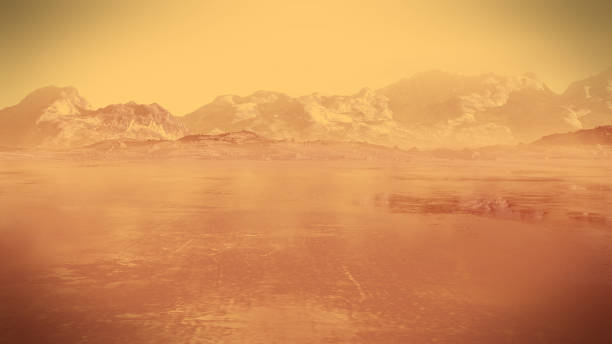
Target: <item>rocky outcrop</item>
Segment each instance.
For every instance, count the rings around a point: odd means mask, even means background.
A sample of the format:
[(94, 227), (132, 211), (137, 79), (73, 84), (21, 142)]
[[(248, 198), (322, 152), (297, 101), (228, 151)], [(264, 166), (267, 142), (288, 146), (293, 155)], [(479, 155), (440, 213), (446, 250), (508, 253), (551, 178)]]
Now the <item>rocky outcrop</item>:
[(187, 134), (184, 126), (179, 120), (158, 104), (144, 105), (133, 103), (110, 105), (93, 111), (88, 102), (73, 88), (46, 87), (33, 92), (17, 105), (0, 111), (0, 127), (2, 131), (0, 138), (0, 145), (29, 147), (40, 146), (57, 148), (86, 145), (101, 141), (113, 139), (132, 139), (137, 140), (160, 139), (177, 139)]

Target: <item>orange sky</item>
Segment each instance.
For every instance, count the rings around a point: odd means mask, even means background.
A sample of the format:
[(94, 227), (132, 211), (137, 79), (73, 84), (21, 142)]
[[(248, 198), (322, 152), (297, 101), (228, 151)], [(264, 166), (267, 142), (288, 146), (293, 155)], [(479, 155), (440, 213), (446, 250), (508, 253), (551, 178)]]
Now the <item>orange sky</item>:
[(419, 71), (439, 69), (466, 74), (474, 74), (492, 71), (504, 74), (519, 74), (526, 71), (534, 71), (556, 91), (562, 91), (570, 81), (583, 78), (606, 68), (612, 64), (612, 22), (609, 1), (585, 1), (588, 5), (581, 5), (579, 1), (409, 1), (387, 0), (347, 1), (329, 0), (287, 1), (176, 1), (118, 1), (42, 1), (0, 1), (0, 107), (13, 105), (34, 89), (45, 85), (74, 86), (95, 106), (132, 100), (145, 103), (157, 102), (177, 115), (182, 115), (210, 101), (217, 95), (231, 93), (246, 95), (260, 89), (274, 90), (299, 95), (318, 91), (332, 93), (352, 93), (364, 86), (377, 88)]

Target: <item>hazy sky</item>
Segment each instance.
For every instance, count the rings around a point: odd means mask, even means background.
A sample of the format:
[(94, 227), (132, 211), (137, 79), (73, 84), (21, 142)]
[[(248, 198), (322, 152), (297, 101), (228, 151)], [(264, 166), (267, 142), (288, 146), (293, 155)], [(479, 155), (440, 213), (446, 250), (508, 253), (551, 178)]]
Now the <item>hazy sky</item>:
[(245, 95), (260, 89), (274, 90), (299, 95), (317, 91), (342, 94), (353, 93), (363, 86), (378, 88), (419, 71), (438, 69), (466, 74), (476, 74), (490, 71), (510, 75), (533, 71), (557, 91), (563, 91), (569, 82), (597, 73), (612, 64), (612, 1), (433, 1), (368, 0), (364, 1), (313, 0), (305, 1), (136, 1), (0, 0), (0, 108), (15, 104), (32, 90), (47, 85), (74, 86), (95, 106), (132, 100), (144, 103), (157, 102), (177, 115), (183, 115), (210, 101), (217, 95), (231, 93)]

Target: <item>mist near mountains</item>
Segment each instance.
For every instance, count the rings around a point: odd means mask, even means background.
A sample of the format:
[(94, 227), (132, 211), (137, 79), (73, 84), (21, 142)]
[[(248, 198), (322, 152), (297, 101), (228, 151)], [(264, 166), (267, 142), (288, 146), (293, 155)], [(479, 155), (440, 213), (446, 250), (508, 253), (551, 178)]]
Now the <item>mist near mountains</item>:
[(73, 87), (47, 87), (39, 89), (26, 96), (19, 104), (0, 110), (0, 146), (12, 147), (65, 148), (84, 146), (107, 140), (176, 140), (190, 134), (216, 134), (240, 131), (249, 131), (273, 140), (360, 142), (402, 148), (470, 148), (494, 145), (510, 145), (533, 142), (546, 135), (594, 128), (612, 123), (612, 67), (601, 73), (573, 83), (561, 94), (555, 93), (533, 74), (509, 77), (492, 74), (467, 76), (438, 71), (423, 72), (376, 90), (365, 88), (352, 95), (330, 95), (316, 93), (295, 98), (279, 92), (259, 91), (247, 96), (223, 95), (184, 116), (175, 116), (158, 104), (143, 105), (132, 102), (92, 109), (87, 100)]

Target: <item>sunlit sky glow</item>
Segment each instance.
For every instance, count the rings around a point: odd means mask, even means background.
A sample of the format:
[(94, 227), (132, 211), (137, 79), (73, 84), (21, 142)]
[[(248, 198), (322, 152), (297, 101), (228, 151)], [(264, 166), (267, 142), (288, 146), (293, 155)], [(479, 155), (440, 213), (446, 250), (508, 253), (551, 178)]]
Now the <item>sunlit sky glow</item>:
[(365, 86), (378, 88), (420, 71), (438, 69), (465, 74), (492, 72), (509, 75), (534, 72), (555, 91), (562, 92), (570, 82), (601, 71), (612, 64), (612, 23), (608, 1), (421, 1), (375, 0), (360, 1), (316, 0), (298, 2), (286, 1), (0, 1), (0, 107), (13, 105), (34, 89), (48, 85), (75, 86), (95, 107), (132, 100), (144, 103), (157, 102), (177, 115), (183, 115), (207, 103), (220, 94), (249, 94), (260, 89), (274, 90), (296, 95), (318, 92), (349, 94)]

